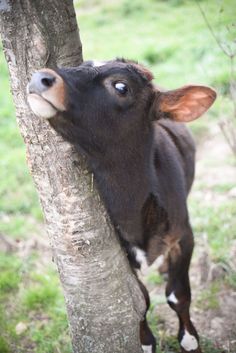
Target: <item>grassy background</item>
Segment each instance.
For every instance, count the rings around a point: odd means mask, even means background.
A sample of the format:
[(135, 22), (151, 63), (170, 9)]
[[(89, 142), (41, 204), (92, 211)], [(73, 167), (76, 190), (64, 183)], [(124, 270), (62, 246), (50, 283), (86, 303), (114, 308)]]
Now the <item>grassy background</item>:
[[(43, 219), (36, 193), (26, 165), (24, 145), (15, 122), (14, 109), (9, 86), (7, 68), (2, 51), (0, 51), (0, 80), (1, 84), (0, 107), (0, 233), (13, 247), (9, 249), (1, 245), (0, 251), (0, 353), (16, 352), (21, 353), (71, 353), (63, 298), (56, 273), (51, 261), (49, 252), (44, 250), (44, 242), (45, 232), (42, 226)], [(138, 0), (82, 0), (75, 3), (83, 46), (84, 59), (110, 59), (116, 57), (126, 57), (142, 62), (151, 68), (155, 76), (155, 82), (164, 87), (173, 88), (192, 82), (211, 85), (217, 88), (221, 95), (215, 105), (205, 117), (190, 125), (198, 142), (204, 140), (217, 123), (222, 114), (231, 114), (231, 108), (228, 97), (229, 63), (227, 58), (218, 47), (208, 30), (194, 1), (174, 0), (163, 1), (149, 0), (144, 1)], [(200, 236), (205, 232), (208, 236), (208, 240), (212, 259), (227, 262), (229, 252), (235, 236), (236, 203), (223, 198), (221, 202), (214, 205), (211, 200), (202, 207), (197, 193), (190, 201), (195, 233)], [(235, 22), (235, 0), (223, 1), (200, 1), (210, 21), (221, 38), (228, 36), (225, 26)], [(223, 195), (235, 185), (222, 181), (211, 186), (213, 193)], [(168, 337), (159, 348), (159, 352), (177, 352), (176, 340)], [(223, 352), (210, 342), (205, 341), (205, 352)], [(160, 278), (153, 275), (147, 280), (157, 285), (162, 282)], [(236, 276), (232, 274), (228, 279), (229, 286), (235, 286)], [(207, 185), (198, 180), (196, 188), (203, 191)], [(156, 319), (151, 314), (150, 319), (153, 327)], [(208, 160), (206, 167), (218, 161)], [(225, 163), (233, 164), (232, 158)], [(156, 335), (160, 335), (155, 326)]]

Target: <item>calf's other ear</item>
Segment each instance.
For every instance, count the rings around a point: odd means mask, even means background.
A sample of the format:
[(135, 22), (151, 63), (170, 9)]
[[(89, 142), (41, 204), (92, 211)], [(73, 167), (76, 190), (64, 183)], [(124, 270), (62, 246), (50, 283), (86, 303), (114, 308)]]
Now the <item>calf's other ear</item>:
[(156, 114), (156, 118), (161, 117), (165, 117), (180, 122), (189, 122), (194, 120), (201, 116), (205, 112), (207, 111), (216, 99), (216, 93), (211, 87), (201, 86), (189, 85), (178, 89), (164, 92), (157, 92), (157, 96), (154, 109)]

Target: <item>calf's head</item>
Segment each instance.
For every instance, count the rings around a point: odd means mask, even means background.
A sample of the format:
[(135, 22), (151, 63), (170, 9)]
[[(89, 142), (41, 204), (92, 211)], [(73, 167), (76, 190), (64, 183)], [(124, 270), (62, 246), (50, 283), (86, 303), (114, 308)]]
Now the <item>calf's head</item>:
[(91, 148), (98, 149), (119, 142), (132, 135), (148, 131), (153, 121), (162, 118), (169, 118), (177, 121), (188, 122), (197, 118), (209, 108), (216, 98), (216, 92), (209, 87), (189, 85), (175, 90), (161, 92), (151, 81), (153, 77), (150, 71), (138, 64), (130, 61), (120, 60), (103, 62), (88, 61), (76, 68), (42, 69), (34, 73), (28, 87), (28, 101), (31, 108), (36, 115), (49, 120), (53, 127), (57, 130), (69, 141), (83, 144), (86, 135)]

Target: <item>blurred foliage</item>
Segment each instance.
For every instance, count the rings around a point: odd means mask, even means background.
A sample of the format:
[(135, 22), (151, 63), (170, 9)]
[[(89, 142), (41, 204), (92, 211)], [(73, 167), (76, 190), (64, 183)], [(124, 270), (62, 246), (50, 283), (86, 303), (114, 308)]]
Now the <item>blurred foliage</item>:
[(219, 307), (218, 294), (220, 290), (220, 283), (216, 282), (214, 282), (207, 287), (209, 288), (204, 289), (198, 299), (198, 304), (201, 308), (205, 310), (214, 309), (218, 309)]

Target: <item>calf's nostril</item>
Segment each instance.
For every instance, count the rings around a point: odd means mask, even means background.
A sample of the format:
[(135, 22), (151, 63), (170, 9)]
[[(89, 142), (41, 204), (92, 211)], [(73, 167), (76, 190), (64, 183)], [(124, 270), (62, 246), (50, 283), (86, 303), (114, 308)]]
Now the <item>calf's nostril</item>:
[(50, 87), (54, 84), (55, 80), (55, 77), (44, 77), (41, 79), (41, 83), (44, 84), (42, 85), (49, 88)]
[(42, 71), (38, 71), (33, 74), (31, 79), (28, 85), (28, 93), (32, 93), (41, 94), (44, 92), (46, 92), (49, 88), (53, 86), (56, 81), (56, 77), (52, 74), (48, 72)]

